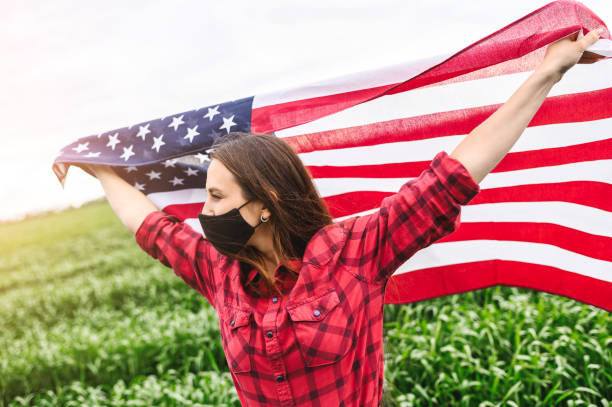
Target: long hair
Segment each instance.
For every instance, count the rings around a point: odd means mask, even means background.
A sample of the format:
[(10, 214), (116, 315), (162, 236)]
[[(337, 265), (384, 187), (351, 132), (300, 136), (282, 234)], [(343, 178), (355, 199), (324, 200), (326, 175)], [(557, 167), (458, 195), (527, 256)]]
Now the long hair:
[[(272, 232), (274, 248), (282, 263), (289, 268), (288, 261), (294, 259), (302, 259), (307, 243), (318, 230), (332, 222), (332, 218), (326, 205), (316, 191), (310, 174), (294, 151), (285, 141), (272, 135), (233, 132), (216, 140), (209, 155), (211, 159), (217, 159), (234, 175), (243, 192), (245, 199), (256, 199), (262, 202), (271, 214), (269, 222)], [(280, 293), (274, 275), (269, 275), (264, 268), (263, 254), (253, 247), (247, 246), (233, 257), (257, 269), (270, 289)]]

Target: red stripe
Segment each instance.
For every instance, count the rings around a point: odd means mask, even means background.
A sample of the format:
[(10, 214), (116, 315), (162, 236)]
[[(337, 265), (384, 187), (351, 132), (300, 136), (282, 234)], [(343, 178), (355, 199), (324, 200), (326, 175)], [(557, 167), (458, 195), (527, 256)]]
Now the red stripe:
[(268, 133), (303, 124), (314, 120), (337, 112), (371, 99), (374, 99), (382, 95), (387, 90), (395, 86), (395, 84), (392, 84), (378, 87), (307, 99), (260, 107), (252, 110), (251, 129), (252, 133)]
[[(491, 203), (516, 202), (532, 202), (555, 201), (568, 202), (600, 209), (605, 211), (612, 212), (612, 200), (608, 197), (612, 196), (612, 184), (590, 181), (573, 181), (569, 182), (525, 185), (495, 188), (482, 189), (468, 205)], [(353, 191), (347, 193), (329, 196), (324, 198), (333, 217), (337, 218), (347, 216), (379, 207), (382, 199), (395, 193), (391, 192), (371, 191)]]
[[(571, 182), (525, 185), (485, 189), (481, 190), (477, 196), (471, 201), (469, 205), (489, 203), (512, 202), (532, 202), (555, 201), (568, 202), (600, 209), (605, 211), (612, 212), (612, 202), (609, 198), (612, 194), (612, 184), (589, 181), (573, 181)], [(333, 217), (338, 218), (373, 209), (378, 208), (385, 197), (393, 195), (393, 192), (370, 191), (354, 191), (348, 193), (329, 196), (324, 199)], [(204, 203), (175, 204), (166, 206), (163, 210), (183, 220), (187, 218), (196, 218), (201, 211)]]
[[(491, 172), (501, 172), (567, 164), (572, 163), (608, 159), (612, 159), (612, 138), (609, 139), (562, 147), (508, 153), (502, 160)], [(417, 177), (421, 172), (429, 167), (431, 161), (417, 161), (413, 162), (381, 164), (373, 165), (343, 166), (307, 166), (313, 178), (341, 178), (346, 177), (369, 178), (405, 178)]]
[(175, 216), (182, 221), (189, 218), (197, 218), (197, 214), (201, 212), (204, 205), (204, 202), (201, 203), (197, 203), (177, 204), (169, 205), (161, 209), (167, 213)]
[(555, 201), (568, 202), (591, 207), (607, 211), (612, 211), (612, 184), (592, 181), (572, 181), (567, 182), (525, 185), (506, 187), (483, 189), (470, 203), (471, 205), (475, 204), (505, 202), (524, 202)]
[(553, 267), (514, 261), (490, 260), (485, 261), (422, 269), (392, 276), (386, 287), (385, 303), (392, 304), (417, 302), (437, 297), (460, 293), (497, 285), (504, 285), (520, 287), (546, 292), (571, 298), (612, 312), (612, 283), (559, 269)]
[[(410, 80), (386, 93), (391, 94), (399, 93), (441, 82), (449, 79), (479, 71), (485, 71), (485, 68), (495, 66), (490, 72), (479, 72), (474, 76), (477, 80), (491, 75), (491, 71), (498, 75), (532, 70), (538, 65), (544, 54), (532, 52), (572, 33), (579, 31), (581, 27), (577, 24), (563, 27), (559, 24), (557, 29), (546, 32), (534, 33), (529, 36), (528, 45), (524, 47), (516, 42), (512, 46), (502, 45), (494, 39), (489, 41), (494, 35), (481, 40), (469, 49), (452, 58), (447, 62), (430, 70), (414, 79)], [(522, 36), (526, 35), (523, 31)]]
[[(499, 108), (502, 104), (496, 104), (412, 117), (371, 124), (302, 135), (284, 138), (294, 149), (298, 153), (373, 145), (395, 142), (421, 140), (439, 137), (466, 134), (470, 132)], [(601, 90), (550, 97), (546, 99), (528, 127), (553, 124), (592, 121), (612, 117), (612, 87)]]
[(438, 241), (443, 242), (474, 240), (493, 240), (516, 241), (548, 244), (593, 258), (612, 262), (612, 238), (604, 236), (595, 235), (558, 225), (547, 223), (513, 222), (465, 222), (454, 232)]

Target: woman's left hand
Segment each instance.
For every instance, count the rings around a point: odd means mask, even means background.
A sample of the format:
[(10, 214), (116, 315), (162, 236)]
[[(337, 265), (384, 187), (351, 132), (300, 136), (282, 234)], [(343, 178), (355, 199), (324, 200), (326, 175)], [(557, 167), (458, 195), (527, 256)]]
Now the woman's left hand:
[(577, 40), (578, 33), (569, 36), (556, 41), (548, 46), (545, 56), (538, 69), (553, 75), (555, 81), (559, 81), (565, 73), (577, 63), (592, 63), (604, 58), (602, 56), (584, 51), (597, 41), (604, 30), (602, 27), (598, 29), (590, 31), (587, 35)]

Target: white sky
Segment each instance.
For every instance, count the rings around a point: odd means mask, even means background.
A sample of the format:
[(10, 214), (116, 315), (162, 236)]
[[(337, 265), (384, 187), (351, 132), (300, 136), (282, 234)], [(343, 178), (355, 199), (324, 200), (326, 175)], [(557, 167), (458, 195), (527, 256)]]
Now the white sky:
[[(549, 2), (540, 0), (484, 1), (431, 0), (391, 1), (324, 0), (294, 3), (279, 0), (214, 2), (210, 1), (108, 1), (96, 4), (82, 1), (4, 2), (0, 19), (0, 117), (2, 124), (0, 137), (0, 220), (18, 218), (28, 213), (80, 204), (103, 195), (99, 182), (76, 167), (71, 167), (63, 190), (51, 169), (53, 158), (62, 147), (78, 138), (184, 111), (234, 99), (443, 53), (457, 51)], [(612, 0), (583, 0), (584, 4), (610, 25), (612, 21)]]

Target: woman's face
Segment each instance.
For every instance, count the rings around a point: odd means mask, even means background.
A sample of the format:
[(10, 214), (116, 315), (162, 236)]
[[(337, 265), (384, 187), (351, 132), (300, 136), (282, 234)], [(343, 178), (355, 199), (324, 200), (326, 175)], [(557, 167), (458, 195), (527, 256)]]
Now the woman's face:
[[(220, 215), (225, 213), (244, 204), (247, 200), (243, 196), (242, 190), (235, 177), (220, 161), (213, 159), (210, 164), (207, 173), (206, 187), (207, 193), (207, 198), (201, 213), (208, 215)], [(259, 221), (259, 215), (270, 216), (262, 213), (263, 204), (258, 201), (254, 200), (240, 209), (240, 213), (251, 226), (255, 226)]]

